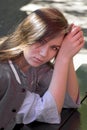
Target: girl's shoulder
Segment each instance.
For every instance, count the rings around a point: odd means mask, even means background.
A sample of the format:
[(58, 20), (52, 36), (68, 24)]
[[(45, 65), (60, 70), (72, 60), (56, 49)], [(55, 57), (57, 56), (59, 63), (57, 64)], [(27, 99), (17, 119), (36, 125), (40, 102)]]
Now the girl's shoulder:
[(9, 76), (10, 76), (11, 70), (8, 62), (0, 62), (0, 78), (4, 76), (4, 77)]
[(0, 92), (0, 97), (2, 97), (2, 96), (8, 88), (9, 86), (10, 81), (9, 83), (10, 80), (11, 82), (11, 74), (9, 64), (6, 62), (0, 62), (0, 88), (1, 94)]
[(9, 68), (9, 63), (7, 61), (3, 62), (5, 61), (1, 62), (0, 63), (0, 70), (4, 70)]

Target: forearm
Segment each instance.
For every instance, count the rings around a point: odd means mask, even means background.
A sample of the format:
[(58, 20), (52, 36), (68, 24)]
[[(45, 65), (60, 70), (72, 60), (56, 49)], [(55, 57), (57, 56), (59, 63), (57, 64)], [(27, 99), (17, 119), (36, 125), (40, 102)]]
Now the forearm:
[[(79, 50), (83, 47), (84, 43), (84, 39), (83, 34), (80, 28), (80, 27), (73, 26), (72, 29), (68, 35), (66, 35), (63, 41), (59, 52), (57, 56), (55, 65), (53, 75), (52, 80), (50, 84), (49, 89), (53, 96), (56, 102), (58, 109), (59, 112), (61, 112), (63, 105), (65, 97), (66, 90), (68, 87), (68, 91), (70, 95), (73, 99), (75, 101), (76, 101), (78, 93), (78, 83), (76, 77), (76, 76), (73, 65), (74, 64), (70, 63), (72, 58), (73, 58), (74, 55), (78, 53)], [(81, 41), (77, 40), (80, 39)]]
[(73, 60), (71, 60), (68, 73), (67, 84), (68, 93), (69, 93), (75, 103), (77, 101), (78, 93), (78, 89), (79, 87), (77, 79), (76, 73), (74, 69)]
[(69, 65), (69, 61), (63, 58), (60, 57), (62, 56), (58, 57), (57, 62), (56, 61), (55, 66), (53, 74), (52, 80), (49, 87), (49, 90), (53, 96), (55, 100), (57, 105), (58, 111), (60, 113), (62, 109), (64, 101), (66, 90), (67, 86), (66, 88), (67, 82), (68, 71)]

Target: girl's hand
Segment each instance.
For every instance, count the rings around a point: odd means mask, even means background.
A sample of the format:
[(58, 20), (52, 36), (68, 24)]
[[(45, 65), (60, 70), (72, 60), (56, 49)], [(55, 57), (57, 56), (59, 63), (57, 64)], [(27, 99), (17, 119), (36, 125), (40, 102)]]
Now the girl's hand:
[(61, 47), (58, 55), (62, 55), (60, 56), (71, 59), (75, 54), (79, 52), (79, 51), (84, 45), (84, 39), (83, 32), (79, 26), (72, 25), (71, 30), (64, 38), (63, 43), (62, 41), (62, 46)]

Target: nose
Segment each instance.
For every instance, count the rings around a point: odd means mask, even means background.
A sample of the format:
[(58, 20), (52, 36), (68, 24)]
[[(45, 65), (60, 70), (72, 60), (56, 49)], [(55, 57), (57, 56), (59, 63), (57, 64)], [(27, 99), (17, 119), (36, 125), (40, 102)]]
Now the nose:
[(39, 52), (41, 56), (46, 57), (48, 54), (48, 48), (47, 47), (43, 47), (39, 50), (41, 51)]

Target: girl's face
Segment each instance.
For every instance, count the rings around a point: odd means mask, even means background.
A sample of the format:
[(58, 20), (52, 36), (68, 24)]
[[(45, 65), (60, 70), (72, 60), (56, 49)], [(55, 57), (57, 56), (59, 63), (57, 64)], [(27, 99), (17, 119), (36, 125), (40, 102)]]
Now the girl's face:
[[(42, 40), (41, 42), (37, 42), (34, 44), (33, 44), (30, 46), (25, 47), (24, 52), (23, 50), (24, 56), (29, 65), (34, 66), (32, 67), (37, 67), (49, 61), (55, 57), (59, 50), (61, 46), (64, 36), (65, 35), (61, 35), (59, 36), (58, 36), (55, 38), (47, 42), (46, 40)], [(44, 44), (45, 43), (47, 44)]]

